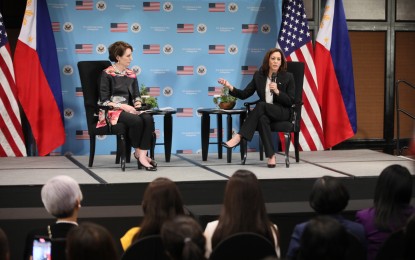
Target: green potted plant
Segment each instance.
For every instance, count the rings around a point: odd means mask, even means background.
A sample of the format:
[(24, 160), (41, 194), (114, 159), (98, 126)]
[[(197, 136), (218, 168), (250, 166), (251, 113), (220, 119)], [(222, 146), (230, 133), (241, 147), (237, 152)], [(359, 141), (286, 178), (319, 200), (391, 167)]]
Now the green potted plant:
[(151, 108), (157, 108), (158, 106), (158, 104), (157, 97), (150, 96), (148, 93), (148, 91), (147, 87), (143, 84), (141, 84), (140, 93), (141, 99), (142, 97), (143, 102)]
[(213, 99), (214, 104), (215, 104), (220, 107), (219, 108), (227, 110), (231, 109), (235, 106), (237, 98), (230, 95), (229, 93), (229, 89), (224, 87), (223, 87), (220, 95), (215, 95)]

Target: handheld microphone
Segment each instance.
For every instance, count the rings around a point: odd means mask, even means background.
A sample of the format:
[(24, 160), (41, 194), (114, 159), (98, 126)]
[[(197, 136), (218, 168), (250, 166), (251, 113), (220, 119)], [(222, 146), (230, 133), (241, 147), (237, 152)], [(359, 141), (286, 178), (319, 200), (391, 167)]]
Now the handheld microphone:
[[(273, 72), (271, 76), (271, 82), (277, 83), (277, 73)], [(270, 90), (271, 96), (273, 96), (273, 94), (274, 94), (272, 90)]]

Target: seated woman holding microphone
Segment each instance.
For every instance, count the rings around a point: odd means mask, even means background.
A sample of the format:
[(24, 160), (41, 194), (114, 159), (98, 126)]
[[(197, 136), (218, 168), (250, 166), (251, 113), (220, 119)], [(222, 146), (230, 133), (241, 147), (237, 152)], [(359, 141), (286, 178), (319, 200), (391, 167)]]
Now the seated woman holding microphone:
[(291, 110), (290, 108), (294, 101), (295, 89), (295, 85), (293, 75), (287, 71), (287, 62), (281, 49), (275, 48), (271, 48), (264, 56), (262, 65), (259, 70), (255, 72), (251, 81), (243, 90), (235, 88), (226, 80), (222, 78), (218, 79), (218, 83), (229, 89), (229, 94), (240, 99), (246, 99), (251, 96), (256, 92), (260, 99), (259, 101), (244, 122), (238, 134), (234, 135), (228, 142), (221, 143), (225, 148), (232, 148), (238, 146), (242, 138), (250, 141), (257, 129), (264, 145), (265, 153), (268, 159), (267, 166), (273, 169), (276, 165), (276, 158), (272, 140), (272, 136), (271, 132), (270, 123), (277, 121), (284, 121), (289, 120)]

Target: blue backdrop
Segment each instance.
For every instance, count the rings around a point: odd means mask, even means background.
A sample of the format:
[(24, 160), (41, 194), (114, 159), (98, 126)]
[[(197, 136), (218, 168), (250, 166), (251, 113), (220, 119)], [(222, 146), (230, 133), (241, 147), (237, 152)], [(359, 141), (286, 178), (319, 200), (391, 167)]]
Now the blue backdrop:
[[(64, 105), (66, 140), (65, 145), (55, 151), (56, 155), (69, 152), (76, 155), (84, 155), (89, 153), (89, 145), (82, 94), (78, 71), (76, 65), (78, 61), (108, 59), (107, 47), (115, 41), (121, 40), (130, 43), (134, 49), (131, 67), (138, 75), (139, 83), (149, 88), (150, 94), (157, 97), (160, 108), (172, 107), (184, 112), (175, 114), (173, 120), (173, 153), (199, 153), (201, 148), (200, 133), (200, 115), (196, 114), (198, 108), (214, 107), (213, 95), (218, 93), (221, 87), (217, 82), (218, 77), (225, 78), (238, 88), (243, 88), (251, 80), (253, 71), (259, 67), (266, 51), (276, 45), (281, 19), (281, 0), (252, 0), (215, 2), (202, 0), (184, 0), (165, 2), (150, 2), (131, 0), (83, 1), (47, 0), (56, 42), (61, 75)], [(115, 138), (102, 136), (97, 143), (96, 154), (110, 154), (115, 148)], [(162, 138), (163, 128), (162, 117), (156, 115), (155, 119), (158, 138)], [(215, 138), (216, 121), (211, 120), (212, 138)], [(233, 129), (238, 132), (239, 120), (235, 116)], [(162, 153), (164, 148), (156, 145), (156, 153)], [(241, 107), (244, 102), (239, 100), (236, 107)], [(211, 146), (210, 151), (215, 152), (216, 148)]]

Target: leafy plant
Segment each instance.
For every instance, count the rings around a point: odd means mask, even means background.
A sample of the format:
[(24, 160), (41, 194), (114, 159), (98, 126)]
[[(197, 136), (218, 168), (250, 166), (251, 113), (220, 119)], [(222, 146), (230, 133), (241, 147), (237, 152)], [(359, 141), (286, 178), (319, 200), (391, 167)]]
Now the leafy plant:
[(158, 106), (158, 104), (157, 97), (149, 96), (147, 87), (143, 84), (141, 84), (140, 93), (140, 95), (143, 100), (143, 102), (151, 108), (157, 108)]
[(229, 89), (224, 87), (223, 87), (221, 91), (221, 95), (216, 96), (216, 94), (213, 99), (214, 104), (225, 103), (231, 102), (235, 102), (237, 99), (237, 98), (230, 95), (229, 93)]

